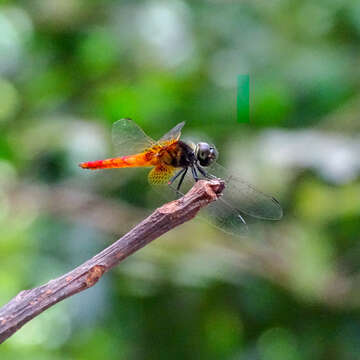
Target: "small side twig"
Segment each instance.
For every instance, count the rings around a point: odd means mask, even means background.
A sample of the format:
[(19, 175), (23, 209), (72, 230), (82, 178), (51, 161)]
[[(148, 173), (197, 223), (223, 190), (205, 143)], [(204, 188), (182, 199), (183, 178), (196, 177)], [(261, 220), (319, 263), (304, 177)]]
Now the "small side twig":
[(199, 210), (211, 202), (216, 200), (223, 190), (225, 184), (220, 180), (214, 180), (208, 181), (202, 180), (197, 182), (187, 194), (178, 200), (166, 204), (156, 210), (148, 217), (121, 238), (86, 262), (61, 277), (54, 279), (39, 287), (22, 291), (14, 298), (0, 309), (0, 344), (18, 330), (26, 323), (50, 307), (64, 299), (93, 286), (102, 276), (106, 272), (133, 253), (168, 231), (185, 222), (195, 217)]

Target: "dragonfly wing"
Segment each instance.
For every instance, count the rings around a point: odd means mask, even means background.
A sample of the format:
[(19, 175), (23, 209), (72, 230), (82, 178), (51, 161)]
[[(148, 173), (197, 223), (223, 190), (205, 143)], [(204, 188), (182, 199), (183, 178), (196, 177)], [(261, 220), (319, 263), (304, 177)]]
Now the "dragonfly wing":
[(162, 165), (158, 165), (151, 170), (148, 175), (148, 179), (150, 184), (154, 185), (158, 185), (167, 184), (173, 175), (176, 168), (172, 167), (173, 166)]
[(225, 181), (225, 188), (223, 192), (222, 200), (229, 205), (250, 216), (261, 219), (276, 220), (280, 220), (283, 214), (281, 206), (276, 199), (259, 191), (235, 174), (233, 174), (217, 163), (215, 163), (209, 168), (209, 173)]
[(206, 207), (203, 210), (204, 217), (209, 220), (211, 224), (215, 226), (228, 233), (235, 234), (248, 234), (248, 227), (243, 217), (237, 209), (220, 197), (219, 199), (211, 203)]
[[(200, 218), (204, 220), (208, 223), (220, 229), (225, 232), (237, 235), (243, 235), (248, 233), (248, 228), (239, 211), (221, 197), (203, 208), (200, 213)], [(176, 193), (176, 183), (168, 187), (169, 191), (163, 193), (167, 195), (167, 200), (172, 200), (177, 197), (179, 197), (188, 192), (195, 182), (190, 172), (188, 172), (183, 181), (180, 191)]]
[(130, 155), (139, 153), (150, 147), (154, 145), (154, 140), (147, 136), (141, 128), (134, 122), (130, 119), (120, 119), (113, 124), (112, 131), (112, 139), (116, 154), (120, 156)]
[(160, 143), (163, 142), (171, 140), (177, 140), (180, 138), (182, 129), (185, 124), (184, 120), (183, 122), (182, 122), (178, 124), (163, 136), (159, 140)]

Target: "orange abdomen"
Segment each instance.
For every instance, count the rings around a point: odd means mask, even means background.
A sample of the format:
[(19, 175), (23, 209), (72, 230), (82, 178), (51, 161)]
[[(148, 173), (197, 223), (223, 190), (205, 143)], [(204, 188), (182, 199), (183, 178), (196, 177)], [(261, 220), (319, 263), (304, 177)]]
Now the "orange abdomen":
[(94, 161), (80, 163), (79, 166), (84, 169), (96, 170), (97, 169), (121, 168), (134, 167), (141, 167), (152, 166), (157, 165), (153, 158), (152, 153), (140, 153), (142, 154), (131, 155), (120, 157)]

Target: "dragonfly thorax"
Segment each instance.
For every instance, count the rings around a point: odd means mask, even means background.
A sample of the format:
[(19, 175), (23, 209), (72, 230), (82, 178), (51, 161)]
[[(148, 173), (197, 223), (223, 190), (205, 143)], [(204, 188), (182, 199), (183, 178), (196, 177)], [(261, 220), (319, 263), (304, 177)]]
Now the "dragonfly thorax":
[(200, 142), (196, 145), (195, 150), (195, 155), (200, 164), (200, 165), (205, 167), (211, 165), (217, 159), (218, 153), (215, 147), (214, 146), (204, 142)]

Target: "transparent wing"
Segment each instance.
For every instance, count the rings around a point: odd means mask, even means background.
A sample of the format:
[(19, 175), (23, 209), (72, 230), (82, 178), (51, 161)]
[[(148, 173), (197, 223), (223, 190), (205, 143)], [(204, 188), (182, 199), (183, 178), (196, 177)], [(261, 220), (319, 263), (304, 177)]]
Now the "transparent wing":
[(225, 182), (225, 189), (223, 193), (222, 200), (230, 206), (250, 216), (261, 219), (278, 220), (283, 216), (282, 208), (276, 199), (259, 191), (243, 180), (238, 175), (233, 174), (217, 163), (214, 163), (208, 170), (210, 174), (224, 180)]
[(155, 141), (145, 134), (143, 130), (134, 122), (130, 119), (120, 119), (113, 124), (112, 131), (112, 139), (116, 155), (121, 156), (130, 155), (142, 152), (146, 148), (148, 148), (154, 145)]
[[(200, 218), (210, 224), (220, 229), (225, 232), (236, 235), (244, 235), (248, 233), (248, 228), (243, 217), (239, 211), (221, 197), (219, 199), (203, 208), (200, 213)], [(183, 181), (180, 191), (176, 193), (176, 184), (165, 187), (165, 185), (161, 191), (161, 195), (164, 200), (169, 201), (179, 197), (188, 192), (194, 184), (194, 180), (190, 172), (188, 172)]]
[(162, 143), (160, 142), (171, 140), (177, 140), (180, 138), (182, 129), (185, 124), (184, 120), (183, 122), (182, 122), (178, 124), (163, 136), (160, 138), (158, 142)]
[(236, 235), (247, 234), (249, 230), (244, 218), (242, 214), (235, 208), (221, 197), (219, 199), (205, 207), (203, 211), (204, 217), (212, 224), (224, 231)]
[[(225, 232), (237, 235), (246, 235), (249, 230), (246, 223), (251, 221), (250, 217), (261, 219), (267, 219), (276, 220), (282, 218), (282, 210), (278, 202), (273, 198), (259, 191), (236, 175), (232, 174), (220, 165), (217, 164), (210, 167), (209, 173), (224, 180), (226, 184), (223, 194), (218, 200), (210, 204), (201, 210), (201, 218)], [(177, 181), (170, 186), (161, 186), (158, 192), (164, 200), (169, 201), (181, 196), (187, 192), (194, 184), (194, 180), (189, 170), (185, 177), (179, 192), (176, 192)]]
[(176, 168), (175, 168), (171, 166), (160, 165), (155, 167), (149, 172), (148, 177), (149, 183), (153, 185), (158, 185), (167, 184), (170, 179), (173, 175)]

